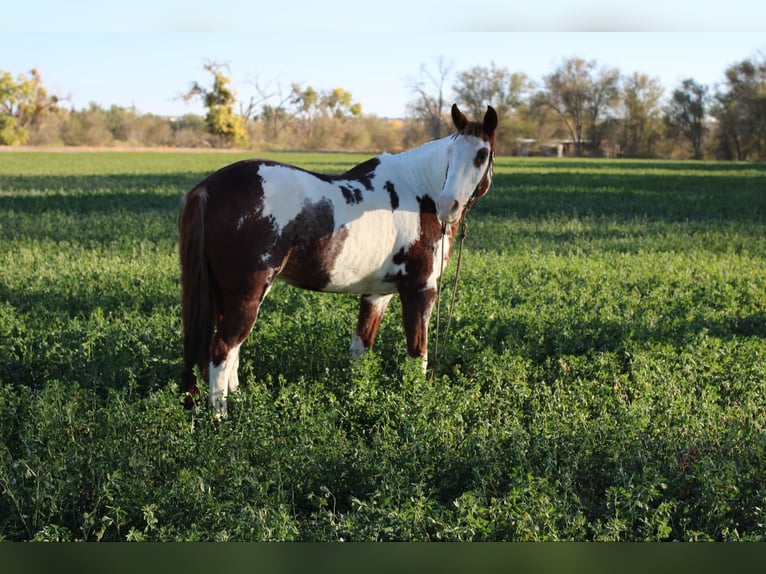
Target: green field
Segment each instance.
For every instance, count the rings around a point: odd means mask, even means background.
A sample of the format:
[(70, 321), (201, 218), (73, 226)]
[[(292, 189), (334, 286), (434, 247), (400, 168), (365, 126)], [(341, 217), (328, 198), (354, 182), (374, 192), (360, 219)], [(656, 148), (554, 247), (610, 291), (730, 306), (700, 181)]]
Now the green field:
[[(184, 411), (178, 389), (181, 353), (176, 217), (181, 193), (212, 170), (243, 156), (224, 153), (0, 153), (0, 540), (766, 540), (766, 164), (594, 161), (498, 158), (493, 189), (472, 212), (449, 342), (441, 346), (435, 378), (423, 377), (406, 357), (398, 303), (392, 303), (373, 351), (354, 364), (347, 351), (358, 305), (353, 297), (303, 292), (279, 283), (268, 296), (252, 336), (243, 347), (240, 375), (244, 387), (230, 402), (230, 417), (218, 422), (208, 410)], [(363, 159), (359, 155), (283, 154), (274, 157), (317, 170), (338, 172)]]

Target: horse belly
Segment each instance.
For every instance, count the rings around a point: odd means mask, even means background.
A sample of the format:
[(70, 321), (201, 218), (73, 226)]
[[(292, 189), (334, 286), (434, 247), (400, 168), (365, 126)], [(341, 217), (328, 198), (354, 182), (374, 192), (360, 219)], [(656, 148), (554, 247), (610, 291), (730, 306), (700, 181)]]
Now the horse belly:
[(377, 210), (369, 212), (345, 225), (347, 233), (346, 238), (329, 271), (329, 282), (325, 290), (335, 292), (358, 293), (392, 293), (396, 291), (396, 286), (393, 278), (400, 269), (393, 261), (393, 256), (408, 240), (402, 236), (401, 227), (397, 225), (389, 210)]

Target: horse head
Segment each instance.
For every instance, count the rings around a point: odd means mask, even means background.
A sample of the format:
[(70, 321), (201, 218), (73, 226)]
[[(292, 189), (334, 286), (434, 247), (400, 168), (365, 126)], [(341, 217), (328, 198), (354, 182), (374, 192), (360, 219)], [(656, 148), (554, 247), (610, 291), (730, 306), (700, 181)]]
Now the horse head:
[(498, 122), (497, 112), (489, 105), (482, 121), (469, 121), (454, 103), (451, 112), (453, 122), (457, 132), (452, 138), (448, 147), (448, 166), (444, 184), (436, 202), (437, 215), (440, 221), (447, 224), (456, 223), (478, 198), (486, 194), (491, 184), (495, 144), (495, 133)]

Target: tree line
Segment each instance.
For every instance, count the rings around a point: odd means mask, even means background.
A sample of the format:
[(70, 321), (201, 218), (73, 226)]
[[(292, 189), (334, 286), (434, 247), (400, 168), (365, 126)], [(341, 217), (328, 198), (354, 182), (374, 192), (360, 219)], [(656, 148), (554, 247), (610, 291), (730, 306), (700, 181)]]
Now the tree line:
[(489, 103), (497, 110), (500, 120), (498, 153), (525, 155), (566, 155), (607, 157), (720, 159), (746, 161), (766, 161), (766, 57), (758, 53), (724, 69), (722, 82), (712, 87), (686, 77), (668, 93), (657, 78), (643, 72), (626, 73), (575, 56), (564, 59), (557, 68), (536, 82), (523, 72), (513, 72), (495, 64), (454, 72), (442, 58), (421, 67), (420, 76), (407, 81), (410, 98), (404, 118), (390, 119), (363, 113), (363, 106), (344, 88), (321, 90), (297, 82), (289, 84), (252, 82), (249, 99), (239, 99), (228, 75), (228, 66), (209, 60), (202, 65), (207, 82), (194, 81), (182, 96), (185, 100), (200, 99), (208, 112), (203, 116), (192, 114), (171, 118), (113, 105), (107, 109), (94, 102), (84, 109), (66, 108), (67, 98), (48, 92), (37, 69), (15, 76), (0, 69), (0, 145), (231, 147), (258, 149), (394, 150), (407, 148), (448, 133), (449, 106), (455, 101), (471, 115), (479, 118)]

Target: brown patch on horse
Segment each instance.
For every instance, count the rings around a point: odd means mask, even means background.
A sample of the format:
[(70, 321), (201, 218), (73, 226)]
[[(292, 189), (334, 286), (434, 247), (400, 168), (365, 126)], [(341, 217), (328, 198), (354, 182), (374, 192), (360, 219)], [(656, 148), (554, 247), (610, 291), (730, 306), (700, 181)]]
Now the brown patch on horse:
[(365, 295), (360, 298), (358, 318), (357, 325), (355, 333), (359, 338), (365, 349), (371, 348), (375, 341), (376, 335), (381, 324), (384, 313), (380, 312), (380, 308)]
[(341, 181), (353, 181), (358, 182), (368, 191), (373, 191), (374, 187), (372, 181), (375, 171), (380, 163), (380, 159), (375, 157), (353, 167), (344, 173), (335, 175), (319, 173), (306, 170), (292, 166), (286, 166), (288, 167), (309, 173), (321, 180), (330, 183), (335, 183)]
[[(431, 309), (436, 296), (436, 288), (428, 288), (428, 279), (432, 276), (436, 262), (434, 255), (436, 247), (441, 240), (442, 227), (436, 216), (435, 202), (428, 196), (418, 197), (420, 208), (420, 236), (409, 248), (400, 250), (393, 258), (395, 264), (404, 265), (404, 270), (391, 279), (395, 280), (402, 305), (404, 326), (408, 354), (413, 357), (425, 357), (427, 353), (427, 335)], [(451, 248), (451, 241), (447, 241), (447, 249)]]
[(306, 208), (284, 228), (277, 243), (282, 246), (277, 252), (287, 251), (288, 255), (279, 274), (280, 278), (292, 285), (306, 289), (320, 291), (330, 283), (330, 271), (348, 235), (347, 229), (343, 226), (335, 233), (332, 203), (328, 200), (323, 200)]
[(436, 295), (436, 288), (428, 289), (407, 284), (407, 286), (399, 290), (399, 294), (402, 307), (402, 315), (407, 347), (408, 356), (425, 358), (427, 354), (428, 342), (428, 325), (431, 311)]
[(384, 189), (388, 192), (390, 200), (392, 212), (398, 209), (400, 201), (394, 183), (390, 181), (386, 181), (384, 185)]
[[(393, 262), (397, 265), (404, 265), (404, 272), (399, 272), (394, 276), (385, 278), (396, 283), (398, 287), (410, 284), (424, 286), (434, 270), (434, 248), (441, 239), (442, 227), (436, 215), (436, 209), (434, 201), (429, 196), (417, 197), (420, 208), (420, 234), (417, 240), (406, 249), (402, 247), (393, 257)], [(451, 248), (451, 241), (448, 241), (447, 249)], [(449, 228), (454, 231), (456, 224)], [(451, 238), (454, 233), (448, 234)]]

